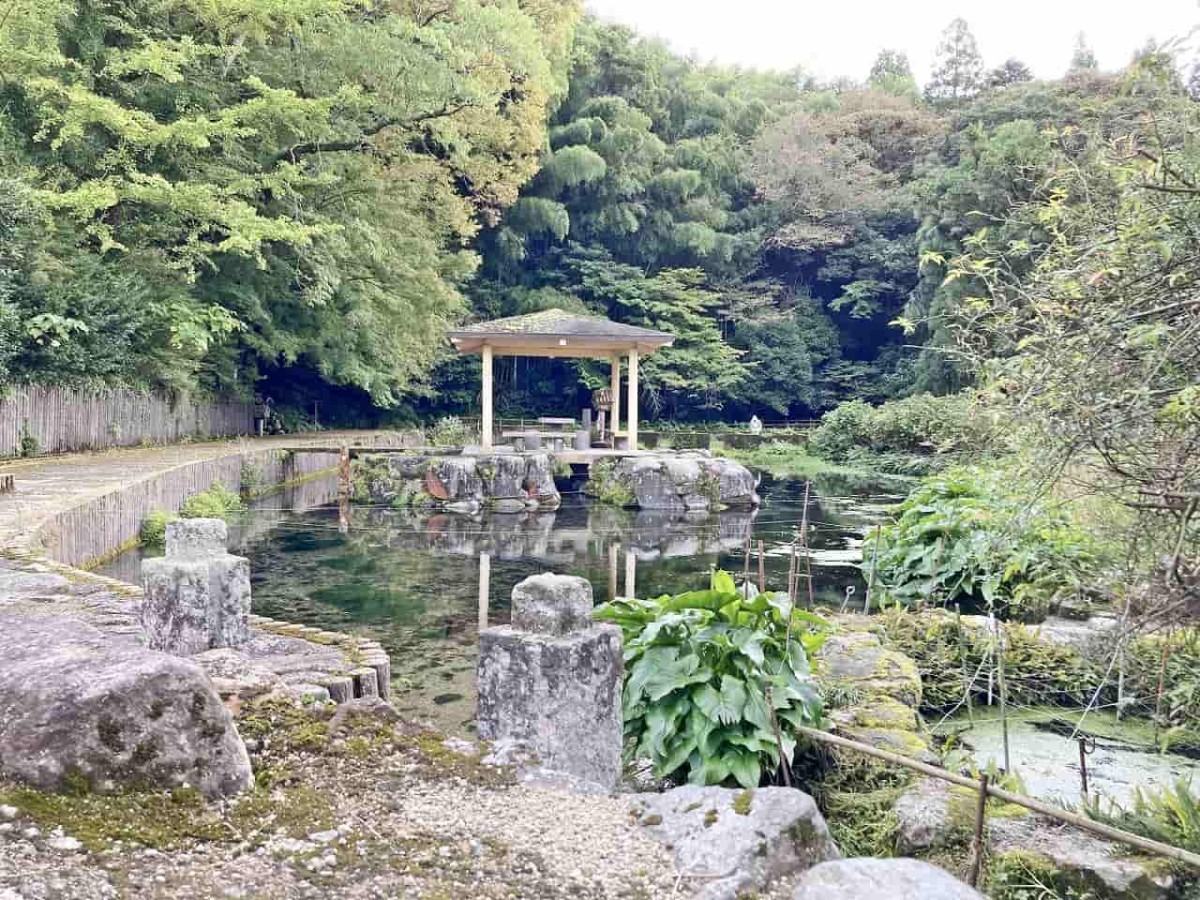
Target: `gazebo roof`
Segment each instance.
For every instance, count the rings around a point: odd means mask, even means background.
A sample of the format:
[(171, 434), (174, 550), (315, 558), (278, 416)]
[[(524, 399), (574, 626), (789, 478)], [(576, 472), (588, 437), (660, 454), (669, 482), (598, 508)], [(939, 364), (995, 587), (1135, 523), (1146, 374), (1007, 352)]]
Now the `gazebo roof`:
[(485, 344), (491, 346), (495, 355), (582, 357), (610, 357), (614, 352), (636, 350), (644, 354), (673, 343), (675, 337), (668, 333), (614, 322), (602, 317), (570, 313), (557, 308), (479, 323), (446, 332), (449, 340), (462, 353), (479, 353)]

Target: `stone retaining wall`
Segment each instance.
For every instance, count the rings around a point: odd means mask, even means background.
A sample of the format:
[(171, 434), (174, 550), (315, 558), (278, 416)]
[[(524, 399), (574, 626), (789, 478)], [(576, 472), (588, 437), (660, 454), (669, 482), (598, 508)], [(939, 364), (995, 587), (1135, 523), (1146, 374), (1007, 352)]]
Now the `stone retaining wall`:
[(270, 449), (233, 454), (224, 457), (185, 464), (74, 507), (51, 517), (37, 529), (33, 539), (48, 558), (74, 566), (88, 567), (136, 539), (144, 519), (155, 509), (175, 513), (188, 497), (201, 492), (219, 482), (232, 491), (241, 492), (244, 478), (252, 478), (257, 489), (269, 489), (331, 470), (337, 466), (339, 455), (335, 449), (327, 453), (294, 453), (288, 450)]

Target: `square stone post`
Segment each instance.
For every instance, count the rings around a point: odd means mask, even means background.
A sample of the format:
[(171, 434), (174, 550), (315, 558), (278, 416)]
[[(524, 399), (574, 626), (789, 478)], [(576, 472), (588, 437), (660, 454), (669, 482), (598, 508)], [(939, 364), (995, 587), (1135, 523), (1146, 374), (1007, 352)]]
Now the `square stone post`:
[(523, 747), (536, 755), (540, 769), (549, 775), (562, 775), (612, 791), (620, 779), (623, 724), (621, 710), (623, 664), (621, 633), (617, 626), (592, 624), (592, 587), (585, 578), (545, 574), (524, 579), (512, 592), (512, 625), (481, 631), (478, 682), (477, 732), (483, 740)]
[(215, 648), (239, 646), (250, 639), (249, 617), (251, 604), (249, 561), (226, 552), (227, 528), (221, 519), (180, 519), (166, 525), (166, 556), (142, 561), (142, 576), (144, 594), (141, 615), (150, 648), (182, 656), (194, 655)]

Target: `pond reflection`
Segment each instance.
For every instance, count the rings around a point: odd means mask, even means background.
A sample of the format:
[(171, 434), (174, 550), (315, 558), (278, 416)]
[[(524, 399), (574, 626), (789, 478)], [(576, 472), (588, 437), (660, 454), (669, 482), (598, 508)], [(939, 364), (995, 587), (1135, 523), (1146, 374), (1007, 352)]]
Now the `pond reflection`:
[[(330, 629), (363, 633), (380, 641), (393, 657), (394, 700), (405, 713), (428, 719), (449, 731), (468, 731), (474, 710), (474, 670), (479, 627), (507, 622), (511, 588), (526, 576), (549, 570), (590, 579), (598, 602), (629, 593), (648, 597), (703, 587), (715, 567), (741, 572), (747, 540), (755, 550), (750, 569), (757, 574), (757, 545), (762, 541), (767, 586), (784, 589), (791, 558), (791, 545), (804, 514), (804, 482), (766, 479), (760, 489), (764, 504), (756, 511), (730, 510), (714, 515), (621, 510), (584, 497), (579, 483), (564, 484), (563, 506), (557, 511), (471, 517), (380, 508), (352, 508), (347, 533), (339, 533), (335, 480), (326, 478), (262, 499), (231, 528), (231, 548), (251, 559), (254, 610), (260, 614)], [(861, 602), (864, 588), (858, 568), (862, 536), (894, 497), (861, 485), (840, 494), (816, 481), (808, 504), (815, 604), (840, 606), (847, 600)], [(103, 572), (132, 581), (138, 581), (140, 557), (133, 552), (113, 561)], [(808, 587), (802, 582), (799, 596), (807, 603)]]

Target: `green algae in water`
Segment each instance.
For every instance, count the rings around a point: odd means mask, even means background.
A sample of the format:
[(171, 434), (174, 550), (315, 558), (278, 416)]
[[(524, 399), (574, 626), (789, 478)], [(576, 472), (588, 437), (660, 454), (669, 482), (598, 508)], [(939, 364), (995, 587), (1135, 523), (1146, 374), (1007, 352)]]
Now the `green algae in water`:
[[(1136, 788), (1153, 791), (1171, 787), (1179, 777), (1200, 785), (1200, 761), (1169, 753), (1159, 753), (1153, 745), (1150, 725), (1137, 719), (1118, 722), (1111, 712), (1091, 712), (1086, 719), (1082, 733), (1095, 735), (1096, 750), (1087, 757), (1089, 794), (1100, 795), (1122, 805), (1128, 805)], [(1081, 799), (1078, 740), (1071, 740), (1069, 731), (1047, 726), (1060, 721), (1078, 722), (1079, 712), (1053, 708), (1024, 710), (1009, 716), (1010, 759), (1028, 794), (1040, 799), (1078, 804)], [(983, 768), (994, 762), (997, 767), (1003, 767), (1003, 741), (998, 707), (976, 707), (974, 727), (964, 715), (949, 720), (938, 729), (940, 734), (955, 734), (970, 747), (976, 764)]]

